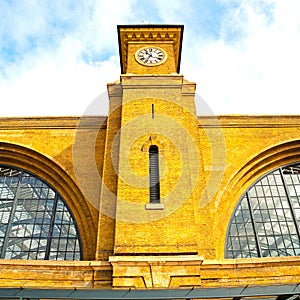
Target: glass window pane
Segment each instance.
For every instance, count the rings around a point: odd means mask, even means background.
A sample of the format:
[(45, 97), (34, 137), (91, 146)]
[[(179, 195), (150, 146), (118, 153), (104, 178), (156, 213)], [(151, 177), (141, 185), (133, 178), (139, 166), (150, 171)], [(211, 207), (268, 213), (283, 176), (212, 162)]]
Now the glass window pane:
[(0, 257), (11, 259), (64, 259), (81, 260), (81, 252), (78, 232), (77, 227), (71, 214), (68, 208), (63, 200), (54, 189), (45, 182), (36, 176), (25, 171), (6, 166), (0, 165)]
[[(300, 254), (299, 228), (298, 223), (300, 220), (300, 164), (293, 164), (276, 170), (264, 176), (251, 187), (247, 191), (238, 204), (234, 213), (228, 232), (226, 253), (226, 257), (234, 258), (243, 257), (253, 257), (254, 250), (262, 256), (287, 256)], [(254, 238), (255, 243), (251, 242), (250, 235)]]

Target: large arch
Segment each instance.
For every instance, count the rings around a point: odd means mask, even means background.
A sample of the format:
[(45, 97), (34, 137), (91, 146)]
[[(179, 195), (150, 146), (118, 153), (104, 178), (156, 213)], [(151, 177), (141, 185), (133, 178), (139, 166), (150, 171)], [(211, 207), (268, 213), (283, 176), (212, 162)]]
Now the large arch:
[(246, 191), (249, 188), (261, 177), (270, 172), (282, 166), (294, 163), (300, 161), (300, 140), (295, 140), (275, 145), (263, 151), (248, 161), (236, 172), (231, 176), (224, 192), (220, 200), (216, 214), (223, 217), (216, 219), (214, 224), (215, 228), (214, 232), (219, 232), (218, 236), (215, 236), (216, 246), (216, 254), (218, 258), (224, 258), (224, 249), (225, 249), (227, 229), (233, 213), (237, 204), (242, 196)]
[(82, 254), (84, 260), (90, 260), (94, 259), (96, 245), (97, 227), (97, 221), (91, 212), (91, 208), (82, 194), (80, 190), (74, 181), (61, 166), (49, 158), (31, 149), (19, 145), (2, 142), (0, 142), (0, 164), (8, 165), (26, 170), (38, 176), (52, 186), (62, 197), (66, 202), (72, 213), (77, 223), (82, 243)]

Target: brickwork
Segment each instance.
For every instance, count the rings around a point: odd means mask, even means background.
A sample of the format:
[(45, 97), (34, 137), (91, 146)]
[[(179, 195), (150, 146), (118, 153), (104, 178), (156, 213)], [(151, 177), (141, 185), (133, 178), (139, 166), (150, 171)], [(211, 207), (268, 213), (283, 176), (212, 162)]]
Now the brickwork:
[[(132, 279), (133, 266), (125, 256), (120, 257), (115, 254), (146, 253), (170, 252), (174, 254), (173, 262), (168, 262), (163, 268), (168, 273), (176, 275), (181, 284), (198, 286), (201, 277), (201, 286), (206, 286), (279, 283), (276, 279), (283, 283), (298, 281), (297, 272), (298, 258), (279, 258), (240, 260), (224, 260), (224, 249), (228, 224), (232, 213), (238, 201), (247, 188), (261, 176), (279, 166), (300, 160), (299, 139), (300, 118), (296, 116), (238, 116), (198, 117), (195, 126), (199, 135), (199, 142), (195, 145), (201, 154), (204, 170), (200, 173), (205, 182), (199, 181), (189, 200), (180, 205), (175, 211), (159, 220), (140, 223), (117, 222), (116, 230), (113, 215), (115, 208), (118, 175), (113, 169), (112, 155), (103, 156), (120, 126), (120, 110), (116, 109), (106, 128), (105, 118), (87, 118), (78, 131), (79, 118), (5, 118), (0, 120), (0, 141), (1, 163), (24, 168), (40, 176), (52, 184), (66, 200), (78, 223), (82, 239), (85, 260), (93, 259), (95, 252), (99, 263), (110, 256), (114, 276), (108, 262), (107, 270), (89, 271), (89, 260), (84, 268), (81, 262), (72, 262), (71, 267), (61, 263), (40, 264), (39, 273), (34, 262), (19, 262), (2, 260), (1, 286), (97, 286), (110, 285), (113, 277), (115, 286), (131, 286), (142, 287), (140, 279)], [(173, 140), (157, 133), (138, 135), (131, 145), (129, 155), (129, 167), (137, 177), (143, 177), (147, 172), (147, 150), (152, 141), (162, 147), (162, 168), (166, 170), (177, 168), (167, 160), (170, 156), (175, 160), (179, 159), (180, 152)], [(198, 263), (199, 272), (191, 271), (183, 264), (184, 259), (177, 254), (195, 252), (202, 257)], [(92, 176), (93, 172), (86, 174), (92, 167), (91, 161), (83, 159), (88, 146), (93, 140), (92, 136), (96, 136), (97, 140), (93, 155), (96, 159), (99, 174)], [(166, 174), (162, 184), (162, 190), (167, 194), (172, 185), (172, 180), (176, 181), (182, 168), (178, 168), (173, 178)], [(94, 207), (92, 198), (100, 198), (102, 172), (102, 181), (112, 193), (105, 194), (102, 190), (103, 204)], [(76, 147), (77, 141), (81, 141), (84, 146), (76, 149), (85, 163), (77, 165), (72, 148)], [(134, 203), (143, 202), (142, 207), (145, 213), (156, 214), (158, 211), (146, 211), (144, 204), (149, 200), (148, 196), (134, 197)], [(115, 95), (115, 103), (120, 100), (120, 85), (111, 85), (111, 96)], [(86, 194), (79, 175), (83, 175), (94, 195)], [(147, 269), (148, 276), (161, 276), (161, 268)], [(165, 101), (157, 100), (158, 107), (156, 113), (165, 108)], [(157, 257), (148, 256), (148, 262), (157, 266)], [(177, 104), (171, 103), (168, 108), (177, 111)], [(176, 286), (180, 283), (171, 283), (165, 278), (162, 282), (168, 282), (168, 286)], [(98, 214), (98, 207), (102, 211), (97, 230)], [(159, 229), (163, 236), (152, 234)], [(173, 117), (187, 129), (188, 125)], [(156, 98), (152, 96), (147, 98), (152, 103)], [(139, 156), (138, 161), (133, 158), (134, 153)], [(14, 272), (7, 272), (6, 268), (13, 268)], [(87, 283), (92, 277), (98, 280)], [(50, 279), (41, 274), (51, 274)], [(180, 230), (184, 224), (188, 230)], [(98, 245), (95, 251), (98, 229)], [(136, 195), (145, 193), (145, 188)], [(169, 209), (166, 203), (163, 212)], [(141, 261), (136, 256), (135, 263)], [(128, 239), (132, 242), (128, 248)], [(187, 89), (183, 84), (181, 90)], [(175, 268), (173, 264), (182, 266)], [(118, 141), (114, 146), (118, 148)], [(169, 147), (174, 149), (171, 153)]]
[[(150, 26), (126, 27), (119, 29), (122, 74), (119, 81), (108, 85), (109, 103), (109, 117), (6, 118), (0, 119), (0, 163), (23, 168), (41, 177), (53, 186), (66, 201), (76, 220), (82, 241), (84, 262), (44, 262), (0, 260), (0, 287), (137, 288), (159, 288), (240, 286), (262, 284), (299, 283), (300, 257), (287, 257), (252, 259), (224, 259), (226, 236), (231, 216), (241, 196), (258, 178), (277, 167), (300, 160), (299, 134), (300, 116), (239, 116), (197, 117), (194, 100), (196, 85), (177, 73), (180, 60), (182, 27)], [(149, 204), (149, 149), (152, 144), (159, 148), (160, 206)], [(134, 56), (137, 50), (146, 45), (152, 45), (164, 48), (168, 55), (167, 61), (160, 65), (147, 67), (138, 63)]]
[[(84, 259), (94, 259), (95, 255), (100, 189), (99, 182), (99, 177), (97, 168), (93, 169), (93, 164), (97, 161), (98, 169), (102, 169), (105, 131), (105, 127), (99, 128), (98, 124), (107, 119), (93, 118), (82, 119), (69, 117), (71, 118), (6, 118), (0, 119), (0, 164), (9, 165), (22, 168), (39, 176), (53, 186), (66, 201), (72, 212), (78, 224), (83, 244), (83, 255)], [(86, 154), (86, 150), (91, 146), (91, 139), (94, 143), (93, 158)], [(95, 149), (99, 150), (95, 158)], [(98, 138), (93, 141), (94, 136)]]
[[(195, 237), (197, 233), (190, 234), (194, 229), (193, 190), (200, 176), (191, 177), (190, 169), (196, 164), (198, 174), (202, 164), (200, 153), (195, 146), (199, 140), (197, 124), (197, 119), (184, 106), (182, 99), (182, 91), (184, 84), (181, 76), (176, 75), (170, 76), (157, 76), (155, 82), (150, 78), (145, 78), (141, 76), (123, 76), (121, 81), (123, 89), (123, 101), (121, 121), (120, 148), (117, 211), (116, 220), (115, 253), (194, 253), (198, 251)], [(146, 205), (149, 201), (149, 180), (147, 175), (149, 171), (148, 162), (150, 144), (155, 144), (159, 147), (161, 180), (161, 200), (165, 205), (165, 209), (161, 211), (153, 211), (145, 209)], [(190, 143), (194, 152), (187, 151)], [(180, 231), (175, 230), (180, 227)]]
[(226, 287), (254, 285), (264, 285), (297, 284), (300, 280), (300, 257), (284, 257), (236, 260), (232, 259), (222, 260), (204, 260), (199, 256), (185, 256), (168, 257), (164, 256), (148, 257), (142, 256), (112, 257), (110, 262), (104, 261), (59, 262), (45, 261), (0, 260), (0, 288), (43, 288), (58, 289), (75, 288), (80, 289), (111, 288), (113, 283), (114, 288), (135, 288), (139, 289), (168, 288), (177, 288)]
[(100, 204), (98, 231), (96, 257), (97, 260), (108, 260), (108, 257), (113, 254), (115, 230), (115, 225), (117, 185), (117, 181), (118, 175), (117, 176), (119, 145), (119, 139), (118, 134), (121, 124), (121, 103), (122, 91), (119, 83), (108, 85), (108, 91), (110, 99), (109, 112), (109, 117), (107, 123), (107, 127), (105, 141), (105, 154), (103, 158), (103, 168), (101, 172), (101, 193), (99, 198)]

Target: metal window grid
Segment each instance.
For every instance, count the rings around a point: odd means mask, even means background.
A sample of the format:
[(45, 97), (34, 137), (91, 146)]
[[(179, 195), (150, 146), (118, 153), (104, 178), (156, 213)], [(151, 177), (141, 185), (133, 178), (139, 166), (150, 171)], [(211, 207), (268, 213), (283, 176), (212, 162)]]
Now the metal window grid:
[(0, 258), (13, 259), (25, 259), (80, 260), (82, 256), (77, 226), (66, 204), (57, 192), (48, 184), (37, 176), (24, 170), (8, 166), (0, 165)]
[(254, 185), (249, 188), (239, 202), (234, 212), (229, 225), (225, 253), (225, 257), (230, 258), (264, 257), (285, 256), (295, 256), (300, 254), (300, 236), (298, 223), (300, 219), (300, 163), (279, 168), (260, 178)]

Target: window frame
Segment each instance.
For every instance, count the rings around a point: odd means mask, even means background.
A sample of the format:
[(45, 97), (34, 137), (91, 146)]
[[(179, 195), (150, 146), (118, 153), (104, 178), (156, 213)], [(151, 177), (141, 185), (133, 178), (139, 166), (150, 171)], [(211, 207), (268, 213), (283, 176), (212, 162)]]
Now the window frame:
[(159, 161), (159, 149), (157, 145), (151, 145), (149, 148), (149, 202), (155, 204), (161, 203), (160, 198), (160, 182)]
[[(48, 223), (49, 229), (48, 236), (43, 238), (46, 242), (46, 246), (42, 246), (46, 249), (44, 258), (38, 258), (39, 250), (41, 246), (39, 242), (36, 253), (36, 258), (30, 258), (30, 250), (26, 251), (21, 251), (19, 255), (23, 253), (27, 253), (27, 260), (71, 260), (67, 258), (68, 252), (67, 246), (64, 252), (58, 249), (59, 245), (57, 245), (56, 258), (51, 258), (51, 244), (54, 239), (58, 239), (58, 241), (65, 241), (66, 245), (67, 245), (70, 238), (75, 240), (78, 244), (79, 252), (74, 248), (71, 252), (73, 252), (73, 258), (72, 260), (83, 260), (83, 252), (82, 241), (78, 225), (74, 216), (68, 204), (56, 189), (47, 181), (36, 174), (23, 168), (8, 164), (0, 164), (0, 169), (5, 168), (19, 172), (17, 176), (16, 191), (12, 200), (12, 207), (9, 213), (9, 219), (5, 229), (5, 233), (3, 237), (3, 243), (0, 249), (0, 253), (1, 259), (20, 259), (18, 258), (4, 258), (7, 251), (6, 247), (10, 237), (9, 235), (12, 231), (12, 221), (15, 216), (16, 211), (16, 207), (20, 199), (24, 201), (28, 200), (33, 201), (46, 201), (53, 201), (53, 205), (50, 217), (48, 216), (50, 220), (49, 225)], [(54, 197), (50, 198), (48, 196), (44, 198), (40, 196), (36, 198), (20, 198), (19, 190), (22, 188), (21, 184), (23, 184), (22, 179), (27, 176), (35, 179), (35, 184), (38, 180), (42, 184), (44, 188), (50, 190), (54, 193)], [(63, 214), (69, 215), (69, 222), (67, 225), (70, 227), (74, 226), (76, 235), (72, 238), (68, 235), (62, 238), (60, 230), (58, 237), (52, 235), (55, 224), (55, 219), (59, 210), (58, 206), (60, 202), (63, 204)], [(37, 226), (43, 227), (45, 223), (36, 223), (34, 218), (33, 227)], [(35, 234), (30, 235), (26, 238), (30, 240), (30, 248)], [(34, 210), (33, 214), (36, 219), (37, 217), (38, 210)], [(32, 223), (24, 222), (25, 226)], [(74, 257), (79, 254), (79, 258), (75, 259)], [(11, 176), (5, 176), (4, 174), (3, 178), (8, 178)], [(60, 252), (64, 258), (59, 257)], [(30, 210), (26, 210), (26, 213), (30, 213)], [(28, 187), (32, 189), (32, 184)], [(22, 223), (17, 223), (18, 227)], [(42, 221), (46, 220), (43, 216)], [(19, 213), (23, 213), (22, 209)], [(41, 233), (39, 237), (41, 240)], [(63, 222), (62, 218), (60, 222)], [(64, 225), (62, 223), (58, 225)], [(25, 235), (24, 240), (25, 242)]]
[[(300, 218), (298, 215), (298, 222), (296, 213), (292, 203), (291, 196), (287, 184), (284, 170), (290, 167), (300, 166), (300, 162), (295, 162), (293, 163), (285, 164), (270, 171), (259, 178), (243, 193), (233, 211), (227, 228), (224, 254), (225, 258), (247, 258), (243, 254), (241, 246), (236, 252), (239, 253), (234, 257), (235, 248), (229, 250), (231, 234), (231, 228), (232, 224), (240, 224), (233, 222), (239, 210), (242, 206), (242, 202), (247, 203), (255, 239), (257, 256), (248, 256), (251, 257), (266, 257), (289, 256), (296, 256), (300, 255), (300, 248), (291, 248), (287, 247), (283, 248), (262, 248), (261, 241), (263, 237), (267, 238), (272, 238), (272, 235), (268, 235), (265, 225), (267, 222), (262, 219), (262, 223), (264, 228), (264, 235), (258, 235), (257, 221), (254, 218), (253, 208), (251, 204), (251, 200), (249, 195), (255, 187), (259, 187), (259, 183), (263, 187), (262, 180), (269, 180), (268, 177), (273, 174), (275, 184), (271, 185), (269, 181), (267, 186), (272, 195), (266, 197), (265, 190), (263, 196), (257, 195), (257, 202), (260, 207), (259, 200), (264, 198), (266, 206), (265, 210), (269, 213), (269, 218), (271, 225), (274, 220), (269, 212), (270, 209), (269, 202), (271, 198), (274, 205), (274, 211), (278, 219), (279, 220), (278, 210), (289, 209), (290, 217), (296, 230), (297, 233), (292, 235), (290, 229), (288, 219), (284, 214), (285, 219), (281, 222), (286, 223), (288, 235), (284, 233), (281, 227), (279, 228), (282, 236), (288, 236), (292, 240), (293, 235), (297, 236), (299, 244), (300, 246), (300, 228), (299, 230), (300, 222)], [(281, 207), (277, 207), (274, 201), (275, 197), (270, 187), (275, 187), (278, 191), (279, 195), (277, 200)], [(290, 249), (294, 250), (294, 254), (281, 255), (280, 251), (284, 250), (287, 254)], [(237, 226), (237, 234), (232, 237), (239, 241), (240, 241), (240, 237), (244, 236), (239, 234)], [(280, 195), (278, 187), (283, 187), (285, 195)], [(278, 184), (276, 177), (280, 175), (281, 182)], [(271, 250), (277, 251), (278, 255), (272, 255)], [(300, 193), (295, 195), (298, 197), (298, 202), (300, 205)], [(273, 237), (276, 245), (277, 242), (275, 232)], [(284, 207), (284, 201), (287, 202), (288, 207)], [(247, 245), (250, 253), (249, 242), (247, 239)], [(240, 223), (244, 225), (240, 228), (245, 228), (245, 223)], [(269, 250), (269, 256), (264, 254)], [(300, 171), (298, 174), (298, 178), (300, 181)], [(278, 220), (279, 226), (283, 224)], [(283, 240), (283, 244), (286, 246), (285, 241), (287, 240)], [(295, 182), (291, 186), (295, 188)], [(261, 207), (257, 211), (261, 212)], [(269, 240), (267, 245), (270, 246)], [(280, 174), (276, 174), (277, 171)], [(245, 236), (247, 238), (247, 232)]]

